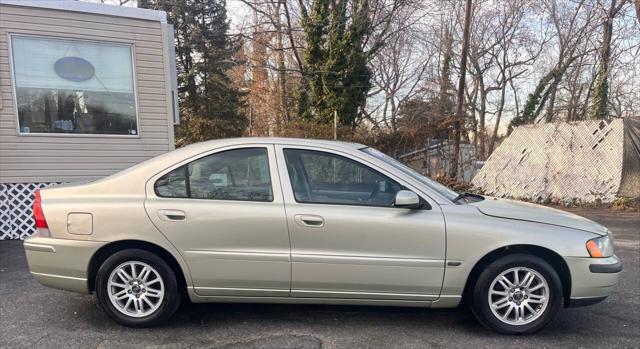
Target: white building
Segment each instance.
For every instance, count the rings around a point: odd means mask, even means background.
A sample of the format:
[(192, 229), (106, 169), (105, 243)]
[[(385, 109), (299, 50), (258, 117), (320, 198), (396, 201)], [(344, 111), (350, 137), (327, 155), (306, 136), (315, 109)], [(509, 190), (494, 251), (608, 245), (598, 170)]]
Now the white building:
[(32, 233), (31, 202), (34, 189), (53, 183), (93, 180), (103, 177), (174, 148), (173, 124), (178, 121), (177, 108), (173, 28), (167, 24), (165, 12), (65, 0), (0, 0), (0, 239), (22, 238)]

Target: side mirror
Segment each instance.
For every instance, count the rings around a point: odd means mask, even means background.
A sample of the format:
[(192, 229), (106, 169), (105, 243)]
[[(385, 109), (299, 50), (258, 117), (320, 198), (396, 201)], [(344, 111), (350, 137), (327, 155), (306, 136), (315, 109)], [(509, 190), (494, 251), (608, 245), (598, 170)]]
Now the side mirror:
[(400, 208), (404, 208), (415, 209), (420, 207), (420, 200), (417, 194), (411, 191), (407, 190), (399, 190), (396, 194), (394, 201), (394, 206)]

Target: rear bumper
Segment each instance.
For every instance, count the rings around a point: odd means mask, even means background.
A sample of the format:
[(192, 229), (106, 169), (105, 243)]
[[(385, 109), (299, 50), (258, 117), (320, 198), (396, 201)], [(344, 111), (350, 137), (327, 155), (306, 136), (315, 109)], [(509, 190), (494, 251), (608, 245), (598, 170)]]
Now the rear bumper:
[(594, 304), (603, 300), (611, 294), (618, 283), (622, 267), (622, 263), (616, 255), (606, 258), (596, 258), (564, 257), (570, 270), (572, 282), (569, 306), (577, 306)]
[(90, 260), (96, 251), (105, 244), (104, 242), (84, 241), (76, 240), (45, 238), (41, 237), (32, 237), (25, 240), (23, 244), (25, 251), (30, 271), (34, 278), (43, 285), (59, 289), (83, 293), (89, 293), (87, 272)]

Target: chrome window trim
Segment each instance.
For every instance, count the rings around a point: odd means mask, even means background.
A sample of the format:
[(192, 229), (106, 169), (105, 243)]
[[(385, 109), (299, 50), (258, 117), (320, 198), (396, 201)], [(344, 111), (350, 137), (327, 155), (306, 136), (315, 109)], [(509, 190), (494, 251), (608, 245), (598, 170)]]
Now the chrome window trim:
[[(162, 196), (157, 193), (156, 188), (156, 182), (165, 175), (162, 175), (153, 181), (153, 191), (156, 197), (166, 199), (177, 199), (200, 200), (227, 201), (255, 202), (258, 203), (262, 202), (269, 203), (274, 202), (274, 196), (273, 178), (269, 155), (269, 146), (254, 146), (252, 147), (242, 147), (222, 150), (199, 157), (181, 165), (168, 172), (165, 172), (165, 174), (171, 173), (173, 171), (184, 167), (185, 173), (186, 197), (176, 196)], [(196, 197), (191, 196), (191, 188), (188, 168), (191, 163), (202, 160), (210, 156), (241, 149), (263, 149), (266, 151), (267, 161), (267, 167), (269, 171), (271, 192), (271, 200), (257, 200), (235, 199), (220, 199)]]
[[(159, 200), (207, 200), (225, 202), (223, 201), (234, 202), (247, 202), (259, 204), (265, 204), (280, 203), (284, 202), (278, 169), (275, 159), (276, 156), (273, 143), (243, 143), (241, 144), (229, 145), (207, 150), (207, 151), (196, 154), (171, 165), (151, 176), (147, 180), (145, 184), (145, 190), (146, 198), (152, 197)], [(166, 174), (176, 169), (189, 163), (217, 153), (244, 148), (264, 148), (267, 150), (268, 164), (272, 190), (272, 200), (268, 201), (232, 200), (209, 199), (184, 197), (175, 198), (158, 196), (155, 192), (155, 182)]]
[[(274, 144), (276, 145), (276, 159), (283, 162), (283, 164), (278, 163), (278, 169), (281, 179), (288, 184), (281, 183), (284, 191), (286, 189), (293, 200), (291, 202), (286, 194), (285, 197), (289, 202), (298, 204), (293, 193), (293, 190), (286, 166), (286, 161), (283, 150), (288, 148), (326, 152), (342, 156), (362, 164), (370, 168), (375, 168), (376, 171), (394, 180), (400, 184), (415, 192), (418, 196), (426, 201), (434, 209), (443, 203), (446, 204), (451, 202), (432, 192), (428, 188), (397, 170), (387, 168), (389, 166), (383, 162), (355, 148), (351, 152), (319, 145), (302, 145), (293, 143), (279, 142)], [(387, 207), (371, 206), (364, 206), (362, 207), (383, 208)], [(298, 203), (306, 205), (313, 205), (313, 203)], [(362, 206), (360, 205), (339, 205), (342, 206)]]
[[(287, 147), (282, 148), (283, 156), (286, 150), (302, 150), (310, 152), (331, 154), (335, 157), (341, 157), (357, 164), (365, 167), (373, 173), (377, 174), (390, 180), (394, 182), (402, 187), (406, 187), (397, 180), (390, 177), (384, 174), (371, 166), (368, 166), (363, 163), (341, 155), (340, 154), (328, 153), (323, 151), (302, 149)], [(297, 198), (294, 191), (292, 185), (292, 191), (294, 195), (294, 199), (296, 203), (310, 205), (326, 205), (349, 206), (367, 207), (384, 208), (397, 208), (393, 206), (376, 205), (353, 203), (345, 203), (313, 201), (302, 201)], [(286, 154), (285, 156), (285, 169), (288, 174), (288, 165), (286, 161)], [(431, 210), (431, 205), (429, 205), (429, 208), (419, 208)], [(422, 198), (425, 202), (424, 198)]]

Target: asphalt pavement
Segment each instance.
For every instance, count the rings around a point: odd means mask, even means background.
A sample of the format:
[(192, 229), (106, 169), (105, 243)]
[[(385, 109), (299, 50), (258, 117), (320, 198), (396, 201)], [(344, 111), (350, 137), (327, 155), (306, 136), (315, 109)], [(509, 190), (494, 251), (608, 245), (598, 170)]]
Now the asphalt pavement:
[(602, 303), (589, 307), (564, 309), (548, 327), (535, 335), (523, 336), (498, 335), (480, 326), (466, 309), (439, 310), (362, 306), (284, 305), (250, 304), (185, 304), (166, 326), (148, 329), (130, 329), (114, 323), (101, 311), (94, 296), (76, 294), (42, 287), (29, 274), (21, 241), (0, 241), (0, 348), (223, 348), (227, 349), (256, 348), (512, 348), (640, 348), (640, 214), (636, 212), (618, 212), (606, 209), (574, 209), (573, 211), (608, 226), (614, 233), (616, 252), (624, 264), (621, 282), (614, 294)]

